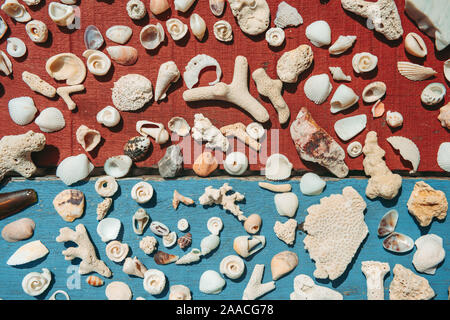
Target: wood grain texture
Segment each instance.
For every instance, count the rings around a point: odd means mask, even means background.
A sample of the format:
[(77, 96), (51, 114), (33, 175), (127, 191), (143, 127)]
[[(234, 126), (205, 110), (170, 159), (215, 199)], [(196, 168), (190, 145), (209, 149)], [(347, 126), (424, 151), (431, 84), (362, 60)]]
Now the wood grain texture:
[[(130, 246), (130, 257), (137, 256), (147, 268), (157, 268), (167, 275), (167, 286), (165, 291), (157, 297), (152, 296), (143, 289), (142, 279), (129, 276), (122, 272), (122, 265), (110, 261), (105, 255), (105, 245), (96, 232), (96, 206), (103, 199), (94, 192), (95, 179), (73, 187), (84, 192), (86, 199), (86, 210), (81, 218), (71, 223), (65, 222), (55, 211), (52, 205), (53, 197), (67, 187), (59, 181), (40, 181), (10, 182), (1, 192), (32, 188), (38, 192), (39, 202), (20, 213), (0, 221), (0, 229), (14, 220), (25, 217), (32, 218), (36, 223), (35, 234), (31, 239), (11, 244), (1, 239), (0, 246), (2, 254), (0, 260), (0, 299), (48, 299), (55, 290), (66, 290), (72, 299), (105, 299), (105, 287), (110, 281), (125, 281), (133, 291), (133, 299), (140, 296), (149, 299), (168, 300), (168, 289), (171, 285), (183, 284), (191, 288), (193, 299), (235, 299), (240, 300), (255, 264), (265, 264), (264, 282), (271, 281), (270, 260), (276, 253), (286, 250), (294, 251), (299, 257), (299, 264), (290, 274), (276, 281), (276, 289), (261, 299), (287, 300), (293, 289), (293, 278), (302, 273), (312, 277), (316, 266), (302, 246), (305, 234), (298, 232), (296, 242), (290, 248), (276, 237), (273, 231), (275, 221), (285, 222), (287, 218), (278, 215), (273, 200), (274, 194), (258, 187), (257, 181), (206, 179), (202, 180), (192, 179), (172, 181), (150, 181), (155, 191), (153, 199), (144, 207), (153, 221), (161, 221), (171, 229), (182, 235), (176, 228), (177, 221), (182, 218), (189, 220), (193, 241), (191, 248), (199, 248), (201, 239), (207, 235), (206, 222), (211, 216), (219, 216), (224, 222), (219, 249), (195, 264), (184, 266), (174, 264), (162, 266), (156, 265), (152, 257), (146, 255), (139, 247), (139, 241), (143, 236), (152, 235), (148, 227), (142, 236), (134, 235), (131, 222), (133, 214), (140, 206), (131, 199), (130, 193), (132, 186), (140, 180), (119, 180), (120, 189), (114, 199), (113, 207), (108, 216), (121, 219), (123, 226), (119, 239)], [(449, 251), (449, 219), (433, 222), (429, 228), (421, 228), (407, 210), (406, 203), (417, 180), (405, 178), (400, 196), (392, 201), (368, 200), (364, 195), (367, 179), (348, 179), (339, 181), (328, 181), (325, 191), (319, 196), (308, 197), (300, 194), (298, 181), (290, 181), (293, 191), (299, 198), (299, 208), (295, 217), (298, 222), (302, 222), (307, 214), (306, 210), (310, 205), (319, 203), (320, 198), (335, 193), (341, 193), (344, 186), (353, 186), (363, 197), (367, 203), (365, 219), (369, 229), (369, 234), (344, 274), (334, 281), (314, 280), (319, 284), (336, 289), (344, 295), (344, 299), (366, 300), (366, 282), (361, 270), (361, 261), (376, 260), (389, 263), (391, 270), (385, 280), (385, 298), (388, 299), (388, 288), (393, 278), (392, 271), (395, 264), (399, 263), (417, 273), (411, 263), (415, 249), (406, 254), (397, 255), (384, 250), (376, 232), (379, 221), (388, 209), (395, 208), (400, 213), (396, 231), (407, 234), (415, 239), (424, 234), (433, 233), (443, 237), (445, 251)], [(198, 205), (198, 199), (208, 185), (219, 187), (227, 181), (235, 190), (244, 194), (246, 199), (240, 206), (246, 216), (258, 212), (264, 221), (260, 233), (267, 238), (266, 247), (245, 261), (247, 271), (242, 278), (235, 280), (226, 279), (226, 287), (219, 295), (206, 295), (198, 291), (199, 277), (208, 269), (219, 271), (220, 260), (230, 254), (235, 254), (232, 245), (234, 237), (247, 234), (241, 224), (234, 216), (222, 210), (219, 206), (205, 207)], [(84, 223), (101, 259), (112, 269), (113, 277), (105, 280), (105, 286), (95, 288), (85, 283), (87, 275), (81, 276), (80, 289), (68, 289), (67, 282), (72, 283), (70, 267), (78, 265), (80, 261), (66, 261), (61, 253), (68, 244), (58, 243), (54, 240), (62, 227), (74, 228), (79, 223)], [(27, 241), (40, 239), (50, 251), (48, 256), (35, 263), (21, 267), (6, 266), (6, 261), (14, 251)], [(22, 291), (21, 284), (22, 278), (31, 271), (39, 271), (45, 267), (52, 272), (54, 279), (46, 292), (37, 298), (29, 297)], [(447, 289), (450, 284), (450, 259), (445, 259), (434, 275), (424, 275), (436, 293), (435, 300), (447, 300)], [(197, 204), (188, 208), (181, 204), (176, 212), (172, 207), (172, 194), (175, 187), (181, 194), (193, 198)], [(450, 195), (449, 180), (428, 179), (427, 184)], [(168, 249), (163, 246), (161, 238), (157, 238), (161, 250), (182, 256), (185, 252), (177, 247)]]

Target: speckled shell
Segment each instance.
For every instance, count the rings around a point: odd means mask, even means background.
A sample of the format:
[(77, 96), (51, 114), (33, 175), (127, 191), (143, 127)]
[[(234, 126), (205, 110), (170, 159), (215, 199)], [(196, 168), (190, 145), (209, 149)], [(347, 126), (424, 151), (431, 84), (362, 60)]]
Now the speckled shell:
[(383, 247), (387, 250), (398, 253), (404, 253), (409, 251), (413, 249), (414, 245), (414, 243), (413, 239), (406, 235), (400, 233), (394, 232), (393, 231), (383, 242)]
[(86, 278), (86, 282), (90, 285), (96, 287), (102, 286), (104, 283), (103, 279), (100, 278), (100, 277), (93, 275), (91, 275)]
[(382, 218), (380, 221), (377, 231), (379, 237), (383, 237), (393, 232), (396, 226), (398, 219), (398, 213), (397, 211), (393, 209), (394, 210), (389, 210)]
[(53, 201), (53, 205), (58, 214), (67, 222), (71, 222), (78, 218), (82, 216), (84, 210), (85, 202), (84, 194), (80, 190), (72, 189), (66, 189), (58, 194)]
[(192, 242), (192, 234), (190, 233), (188, 233), (178, 239), (178, 246), (182, 249), (184, 249), (190, 246)]

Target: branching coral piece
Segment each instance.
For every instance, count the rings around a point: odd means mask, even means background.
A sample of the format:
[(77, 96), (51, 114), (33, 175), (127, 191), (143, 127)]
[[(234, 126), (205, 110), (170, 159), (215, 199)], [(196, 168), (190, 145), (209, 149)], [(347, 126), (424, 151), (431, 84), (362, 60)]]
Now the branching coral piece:
[(176, 210), (178, 207), (180, 202), (188, 206), (194, 204), (194, 200), (191, 199), (182, 195), (176, 190), (174, 190), (173, 197), (173, 202), (172, 200), (173, 208)]
[(263, 295), (275, 289), (275, 281), (271, 281), (263, 284), (261, 284), (264, 272), (264, 264), (256, 264), (253, 271), (249, 281), (243, 293), (243, 300), (254, 300)]
[(399, 264), (395, 264), (394, 269), (393, 268), (394, 276), (389, 288), (389, 292), (390, 300), (428, 300), (435, 296), (435, 292), (430, 286), (428, 280), (421, 276), (417, 275), (410, 270), (406, 268)]
[(56, 239), (57, 242), (63, 242), (72, 241), (79, 245), (76, 247), (70, 247), (62, 252), (66, 260), (72, 260), (79, 257), (82, 260), (79, 267), (79, 274), (86, 274), (92, 272), (96, 272), (105, 277), (109, 277), (112, 275), (111, 271), (102, 260), (97, 259), (95, 248), (88, 235), (85, 227), (83, 224), (79, 224), (75, 227), (75, 231), (71, 230), (70, 228), (66, 227), (60, 229), (60, 235)]
[(342, 194), (333, 194), (320, 200), (320, 204), (310, 206), (307, 210), (308, 214), (305, 219), (303, 226), (303, 230), (308, 233), (304, 240), (305, 249), (309, 251), (310, 257), (316, 262), (316, 269), (314, 273), (315, 278), (335, 280), (344, 273), (348, 265), (356, 253), (361, 243), (366, 237), (368, 233), (368, 228), (364, 220), (364, 211), (366, 208), (366, 203), (354, 188), (349, 186), (344, 188)]
[(237, 217), (239, 221), (245, 221), (247, 218), (243, 214), (238, 205), (234, 203), (244, 200), (245, 196), (236, 191), (230, 195), (226, 195), (226, 193), (232, 190), (232, 187), (227, 184), (229, 183), (224, 183), (223, 186), (218, 189), (214, 189), (211, 185), (206, 188), (204, 193), (199, 199), (201, 205), (208, 205), (217, 204), (222, 205), (224, 210), (228, 210)]
[(217, 100), (226, 101), (234, 104), (246, 111), (259, 122), (264, 123), (269, 120), (269, 115), (266, 109), (249, 93), (248, 86), (248, 64), (247, 59), (243, 56), (236, 56), (233, 78), (231, 84), (227, 84), (220, 82), (213, 86), (194, 88), (195, 89), (186, 90), (183, 94), (183, 99), (188, 102), (203, 100)]
[(250, 137), (246, 131), (246, 126), (242, 123), (239, 123), (241, 122), (229, 125), (220, 128), (221, 133), (226, 137), (234, 136), (243, 142), (250, 147), (257, 151), (261, 150), (261, 144), (257, 141)]
[(64, 87), (60, 87), (56, 89), (57, 94), (62, 98), (67, 105), (68, 109), (73, 111), (76, 107), (76, 103), (71, 99), (70, 94), (75, 92), (79, 92), (85, 89), (84, 85), (80, 84), (78, 85), (68, 86)]
[(292, 188), (293, 187), (289, 184), (273, 184), (265, 182), (259, 182), (258, 185), (262, 188), (270, 191), (277, 192), (282, 192), (280, 193), (286, 192), (290, 192)]
[(384, 300), (384, 284), (383, 286), (385, 276), (390, 270), (389, 264), (381, 262), (375, 261), (363, 261), (362, 264), (361, 269), (366, 278), (367, 288), (367, 296), (368, 300)]
[(374, 131), (369, 131), (365, 140), (365, 144), (363, 148), (363, 152), (365, 156), (363, 163), (365, 174), (370, 176), (366, 190), (366, 195), (369, 199), (373, 199), (377, 197), (381, 197), (385, 199), (392, 199), (397, 195), (402, 183), (402, 179), (400, 175), (392, 173), (383, 159), (385, 152), (378, 144), (377, 133)]

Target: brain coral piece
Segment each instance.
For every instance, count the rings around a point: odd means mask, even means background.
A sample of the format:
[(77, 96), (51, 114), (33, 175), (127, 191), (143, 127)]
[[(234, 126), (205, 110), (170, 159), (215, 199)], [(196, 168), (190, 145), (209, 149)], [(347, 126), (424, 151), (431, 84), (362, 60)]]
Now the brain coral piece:
[(435, 296), (435, 292), (430, 286), (428, 282), (425, 278), (415, 274), (410, 270), (406, 268), (399, 264), (396, 264), (393, 270), (394, 274), (394, 277), (390, 285), (389, 290), (390, 300), (428, 300)]
[(371, 131), (366, 134), (365, 144), (363, 148), (363, 152), (365, 156), (363, 163), (365, 174), (370, 176), (366, 190), (366, 195), (369, 199), (373, 199), (377, 197), (381, 197), (385, 199), (392, 199), (397, 195), (402, 183), (402, 179), (400, 175), (392, 173), (383, 159), (385, 152), (378, 144), (377, 134), (375, 131)]
[(448, 208), (448, 203), (444, 192), (434, 189), (429, 185), (423, 181), (417, 181), (407, 203), (408, 210), (419, 222), (420, 226), (424, 227), (429, 225), (434, 217), (440, 220), (444, 219), (446, 217)]
[(115, 106), (121, 111), (135, 111), (141, 109), (148, 102), (152, 99), (153, 95), (152, 88), (152, 84), (150, 80), (143, 76), (138, 74), (128, 74), (121, 77), (118, 81), (114, 82), (114, 86), (112, 89), (112, 99)]
[(366, 207), (366, 203), (356, 190), (349, 186), (344, 188), (342, 194), (335, 194), (321, 199), (319, 204), (310, 206), (307, 210), (308, 214), (305, 219), (303, 228), (308, 234), (303, 241), (305, 249), (309, 251), (310, 256), (316, 263), (315, 277), (323, 279), (328, 278), (332, 280), (336, 279), (343, 274), (362, 242), (366, 237), (368, 233), (368, 228), (364, 220), (364, 211)]
[(5, 136), (0, 140), (0, 179), (1, 181), (7, 172), (14, 171), (22, 175), (23, 177), (28, 178), (32, 176), (37, 169), (31, 159), (31, 152), (37, 152), (44, 149), (46, 141), (44, 134), (40, 133), (36, 133), (31, 130), (24, 134)]

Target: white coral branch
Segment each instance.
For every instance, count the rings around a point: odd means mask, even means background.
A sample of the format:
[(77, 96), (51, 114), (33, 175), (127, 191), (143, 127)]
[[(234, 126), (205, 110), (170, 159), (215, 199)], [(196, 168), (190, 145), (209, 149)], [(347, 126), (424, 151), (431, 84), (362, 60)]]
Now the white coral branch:
[(243, 293), (243, 300), (254, 300), (263, 295), (275, 289), (275, 283), (276, 282), (272, 281), (262, 284), (262, 279), (264, 271), (264, 264), (256, 264), (253, 271), (249, 281)]

